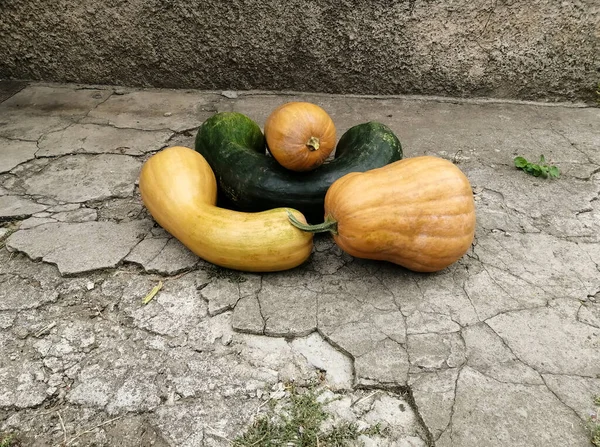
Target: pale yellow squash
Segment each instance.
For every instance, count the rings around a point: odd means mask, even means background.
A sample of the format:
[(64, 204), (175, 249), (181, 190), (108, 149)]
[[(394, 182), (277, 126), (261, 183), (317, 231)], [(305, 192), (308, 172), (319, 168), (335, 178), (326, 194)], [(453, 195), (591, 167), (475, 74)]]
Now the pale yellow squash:
[(202, 155), (187, 147), (170, 147), (152, 156), (142, 167), (139, 183), (142, 201), (156, 222), (198, 256), (216, 265), (237, 270), (253, 272), (279, 271), (293, 268), (301, 264), (309, 257), (312, 250), (312, 235), (299, 230), (288, 221), (288, 210), (299, 220), (307, 222), (300, 212), (287, 208), (279, 208), (257, 213), (245, 213), (216, 207), (217, 185), (213, 171)]

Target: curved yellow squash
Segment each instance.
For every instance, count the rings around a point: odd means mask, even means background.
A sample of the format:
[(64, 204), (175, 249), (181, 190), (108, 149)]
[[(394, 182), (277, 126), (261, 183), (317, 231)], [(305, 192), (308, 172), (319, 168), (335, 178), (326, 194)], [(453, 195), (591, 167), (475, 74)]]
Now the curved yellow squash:
[(299, 211), (283, 208), (279, 208), (257, 213), (244, 213), (216, 207), (217, 185), (213, 171), (202, 155), (187, 147), (170, 147), (152, 156), (142, 167), (139, 183), (142, 201), (157, 223), (200, 257), (216, 265), (237, 270), (257, 272), (279, 271), (293, 268), (301, 264), (309, 257), (312, 250), (312, 235), (301, 231), (293, 226), (288, 219), (287, 210), (291, 211), (300, 221), (307, 222)]

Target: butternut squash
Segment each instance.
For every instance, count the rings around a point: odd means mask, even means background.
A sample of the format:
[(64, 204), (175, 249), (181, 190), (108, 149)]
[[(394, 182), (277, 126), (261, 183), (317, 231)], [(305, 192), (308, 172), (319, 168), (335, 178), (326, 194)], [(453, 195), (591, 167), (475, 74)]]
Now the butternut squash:
[(429, 156), (422, 156), (397, 161), (386, 166), (361, 173), (349, 173), (332, 184), (325, 196), (325, 223), (310, 226), (298, 221), (292, 214), (289, 219), (299, 228), (311, 232), (331, 232), (338, 247), (355, 257), (389, 261), (419, 272), (433, 272), (441, 270), (455, 262), (465, 254), (473, 241), (476, 221), (474, 201), (470, 183), (460, 169), (445, 159)]

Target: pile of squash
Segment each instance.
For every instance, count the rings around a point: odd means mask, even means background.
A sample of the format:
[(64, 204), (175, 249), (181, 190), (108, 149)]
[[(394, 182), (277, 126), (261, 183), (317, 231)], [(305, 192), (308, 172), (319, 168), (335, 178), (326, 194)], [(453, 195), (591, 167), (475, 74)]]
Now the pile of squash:
[[(471, 186), (462, 171), (444, 158), (422, 156), (404, 159), (400, 141), (387, 126), (375, 121), (356, 125), (343, 134), (336, 146), (336, 128), (331, 118), (319, 105), (303, 102), (290, 102), (275, 109), (265, 122), (264, 134), (256, 123), (243, 114), (232, 112), (217, 113), (203, 123), (196, 136), (195, 150), (183, 147), (169, 147), (152, 156), (143, 165), (139, 182), (140, 193), (144, 204), (157, 223), (200, 257), (214, 264), (231, 269), (256, 272), (279, 271), (294, 268), (307, 260), (312, 252), (313, 233), (329, 231), (340, 248), (355, 257), (389, 261), (414, 271), (431, 272), (442, 270), (464, 256), (473, 241), (475, 228), (475, 210)], [(218, 199), (227, 203), (227, 208), (217, 204)]]

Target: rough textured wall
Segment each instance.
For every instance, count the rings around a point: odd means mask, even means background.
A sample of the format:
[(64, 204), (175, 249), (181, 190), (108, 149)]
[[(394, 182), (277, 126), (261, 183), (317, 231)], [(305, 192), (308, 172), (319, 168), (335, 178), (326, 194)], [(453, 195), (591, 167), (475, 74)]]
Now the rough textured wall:
[(0, 5), (0, 77), (144, 86), (214, 89), (251, 89), (315, 91), (338, 93), (387, 94), (414, 93), (462, 96), (487, 96), (529, 99), (593, 99), (600, 76), (600, 0), (260, 0), (1, 0)]

